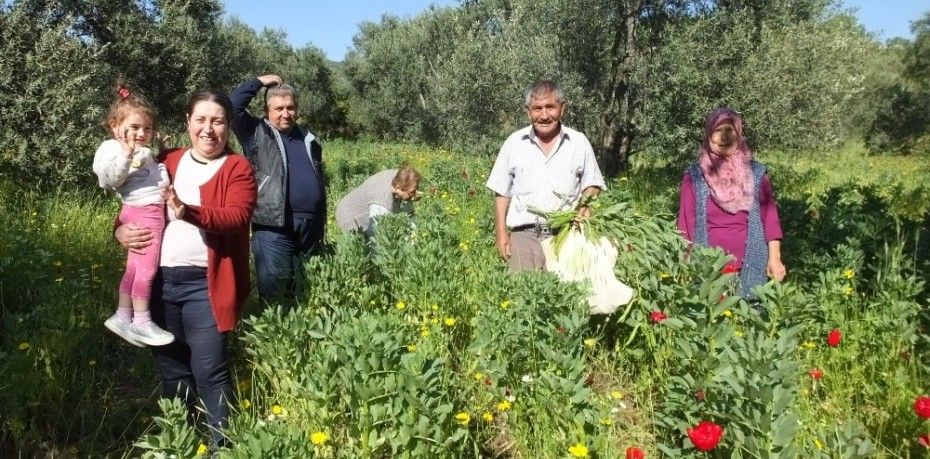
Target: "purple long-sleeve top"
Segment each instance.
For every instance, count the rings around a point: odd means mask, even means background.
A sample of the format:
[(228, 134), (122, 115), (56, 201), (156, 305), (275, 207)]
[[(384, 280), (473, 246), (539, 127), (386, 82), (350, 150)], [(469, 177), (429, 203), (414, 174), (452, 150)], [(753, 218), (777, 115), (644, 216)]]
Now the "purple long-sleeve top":
[[(740, 211), (733, 215), (721, 209), (712, 198), (708, 198), (707, 209), (707, 219), (709, 243), (711, 247), (720, 247), (734, 258), (727, 265), (738, 269), (741, 268), (745, 254), (748, 228), (748, 211)], [(760, 213), (766, 242), (782, 239), (783, 235), (771, 183), (767, 175), (762, 178), (758, 199), (760, 203)], [(696, 217), (696, 194), (690, 174), (686, 172), (681, 183), (679, 212), (677, 218), (678, 229), (689, 242), (694, 240)]]

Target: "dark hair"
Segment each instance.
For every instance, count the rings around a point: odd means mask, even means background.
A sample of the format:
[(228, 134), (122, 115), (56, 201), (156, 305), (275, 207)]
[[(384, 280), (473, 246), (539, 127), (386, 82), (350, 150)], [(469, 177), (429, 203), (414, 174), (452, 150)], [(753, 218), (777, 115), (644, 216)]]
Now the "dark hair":
[(108, 132), (112, 133), (111, 124), (118, 124), (133, 113), (140, 113), (147, 116), (152, 120), (154, 129), (156, 117), (155, 119), (154, 111), (148, 102), (130, 90), (123, 80), (120, 77), (117, 81), (114, 91), (115, 98), (111, 103), (104, 121), (104, 126)]
[(232, 125), (233, 111), (233, 106), (229, 96), (225, 93), (207, 89), (208, 90), (201, 90), (195, 93), (189, 98), (185, 111), (186, 115), (190, 116), (193, 112), (195, 106), (199, 103), (205, 101), (216, 103), (222, 107), (224, 111), (224, 117), (228, 125)]

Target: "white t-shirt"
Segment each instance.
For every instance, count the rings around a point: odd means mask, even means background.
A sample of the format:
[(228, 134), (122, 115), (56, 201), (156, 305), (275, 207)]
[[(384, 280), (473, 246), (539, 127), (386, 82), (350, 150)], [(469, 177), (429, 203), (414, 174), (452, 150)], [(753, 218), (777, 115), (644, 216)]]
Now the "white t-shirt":
[(528, 224), (542, 223), (544, 219), (529, 211), (530, 207), (546, 212), (570, 209), (576, 205), (582, 191), (589, 187), (605, 188), (605, 182), (596, 161), (590, 142), (582, 133), (562, 125), (557, 145), (547, 157), (538, 145), (532, 125), (514, 132), (503, 144), (485, 185), (497, 194), (510, 198), (506, 221), (506, 225), (511, 228)]
[[(169, 206), (168, 211), (168, 222), (164, 231), (160, 265), (166, 267), (189, 266), (207, 267), (207, 250), (203, 230), (186, 221), (178, 219), (173, 210)], [(180, 160), (174, 178), (173, 186), (178, 198), (187, 205), (201, 206), (200, 187), (211, 179), (215, 175), (227, 158), (226, 154), (203, 165), (193, 158), (189, 149)]]
[(93, 164), (93, 170), (98, 177), (98, 182), (101, 187), (114, 190), (119, 194), (124, 205), (142, 206), (164, 202), (163, 190), (169, 185), (169, 179), (165, 165), (156, 162), (150, 149), (142, 147), (136, 150), (131, 158), (127, 158), (123, 153), (121, 144), (116, 139), (104, 140), (95, 153)]

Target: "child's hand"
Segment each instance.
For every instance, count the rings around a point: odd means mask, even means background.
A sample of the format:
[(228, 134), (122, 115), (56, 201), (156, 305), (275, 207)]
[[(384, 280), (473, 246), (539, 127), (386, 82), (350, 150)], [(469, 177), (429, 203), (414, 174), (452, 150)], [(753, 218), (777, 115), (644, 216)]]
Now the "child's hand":
[(122, 151), (127, 158), (132, 158), (134, 153), (136, 149), (135, 141), (130, 139), (128, 133), (129, 129), (125, 128), (121, 133), (116, 136), (116, 140), (119, 142), (122, 147)]

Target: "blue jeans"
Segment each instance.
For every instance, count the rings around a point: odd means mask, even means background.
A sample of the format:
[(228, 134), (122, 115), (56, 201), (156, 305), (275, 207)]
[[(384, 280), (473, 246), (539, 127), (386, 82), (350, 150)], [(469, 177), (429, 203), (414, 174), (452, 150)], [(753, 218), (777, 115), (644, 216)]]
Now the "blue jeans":
[(282, 228), (253, 224), (251, 245), (256, 269), (258, 291), (261, 299), (270, 300), (282, 295), (295, 296), (298, 284), (296, 280), (305, 276), (303, 265), (307, 256), (317, 250), (321, 242), (322, 226), (325, 222), (311, 216), (294, 216), (287, 217), (288, 225)]
[(198, 267), (161, 267), (153, 285), (151, 311), (153, 322), (175, 335), (175, 341), (165, 346), (152, 347), (161, 376), (164, 397), (181, 399), (186, 402), (191, 420), (197, 416), (196, 405), (198, 395), (204, 406), (213, 446), (224, 446), (227, 441), (220, 429), (228, 427), (229, 405), (234, 396), (226, 344), (226, 333), (219, 332), (208, 296), (206, 274), (206, 269)]

